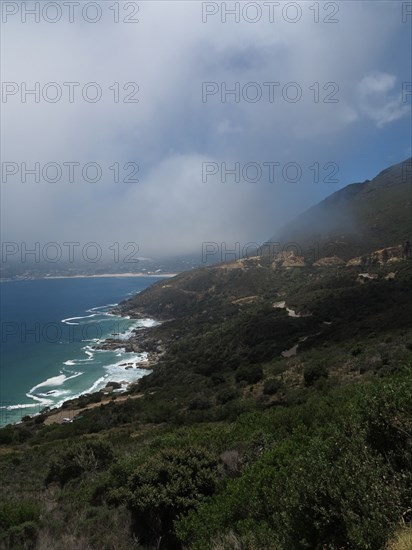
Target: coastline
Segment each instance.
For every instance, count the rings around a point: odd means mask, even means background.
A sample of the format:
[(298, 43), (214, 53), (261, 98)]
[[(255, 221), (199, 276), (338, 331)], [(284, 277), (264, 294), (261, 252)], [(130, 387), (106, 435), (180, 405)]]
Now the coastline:
[[(143, 397), (143, 394), (133, 392), (140, 379), (144, 376), (151, 374), (161, 357), (165, 352), (164, 348), (161, 350), (153, 349), (153, 344), (154, 340), (150, 338), (149, 332), (153, 327), (147, 327), (139, 329), (135, 329), (130, 337), (126, 340), (119, 340), (112, 338), (108, 338), (94, 349), (113, 350), (120, 348), (128, 348), (132, 352), (137, 350), (142, 351), (147, 350), (148, 359), (135, 367), (148, 373), (135, 380), (128, 383), (124, 389), (116, 388), (117, 383), (108, 379), (106, 386), (98, 390), (83, 393), (77, 396), (62, 402), (57, 406), (45, 407), (44, 413), (40, 410), (33, 414), (28, 414), (22, 415), (20, 419), (10, 424), (18, 424), (22, 423), (25, 416), (32, 418), (42, 416), (44, 425), (49, 425), (55, 423), (63, 423), (72, 422), (85, 411), (112, 402), (122, 402), (128, 399), (133, 399)], [(96, 396), (100, 396), (100, 399), (96, 400)], [(132, 367), (126, 365), (126, 369)]]
[[(147, 372), (132, 380), (125, 378), (120, 382), (115, 378), (108, 377), (106, 385), (97, 390), (92, 388), (58, 403), (49, 405), (44, 405), (31, 412), (24, 404), (19, 409), (18, 417), (6, 423), (1, 422), (1, 427), (10, 424), (19, 424), (24, 423), (24, 417), (42, 417), (41, 423), (47, 424), (56, 422), (61, 423), (67, 422), (67, 418), (72, 419), (84, 410), (112, 402), (123, 401), (136, 395), (136, 387), (140, 378), (151, 373), (161, 357), (165, 352), (164, 348), (159, 346), (159, 342), (151, 337), (151, 330), (163, 322), (151, 316), (139, 315), (132, 317), (135, 321), (139, 319), (152, 321), (154, 325), (133, 327), (125, 339), (113, 334), (91, 346), (95, 350), (119, 351), (122, 349), (130, 354), (137, 353), (143, 353), (147, 356), (141, 363), (131, 362), (127, 356), (122, 359), (123, 363), (119, 367), (124, 367), (126, 372), (130, 369), (137, 369)], [(117, 303), (115, 315), (126, 319), (131, 317), (121, 307)], [(62, 279), (103, 277), (112, 275), (102, 275), (93, 276), (57, 277)], [(135, 276), (137, 274), (118, 274), (122, 277)], [(171, 274), (162, 274), (163, 278), (174, 276)], [(152, 278), (157, 278), (157, 275), (151, 275)], [(14, 404), (12, 409), (18, 409)], [(140, 278), (147, 275), (140, 274)]]
[[(131, 393), (140, 379), (140, 378), (129, 383), (124, 390), (117, 389), (115, 392), (111, 387), (112, 382), (108, 381), (107, 385), (103, 388), (90, 393), (85, 393), (75, 398), (64, 401), (60, 406), (51, 408), (43, 413), (39, 413), (33, 416), (44, 415), (44, 425), (49, 425), (55, 423), (65, 423), (72, 422), (85, 411), (94, 408), (113, 402), (122, 402), (128, 399), (134, 399), (143, 397), (142, 393)], [(118, 340), (114, 338), (108, 338), (94, 349), (100, 349), (113, 350), (122, 347), (129, 348), (130, 351), (139, 352), (145, 351), (148, 355), (148, 359), (136, 368), (143, 370), (148, 370), (147, 375), (151, 373), (162, 356), (166, 353), (166, 349), (156, 341), (149, 336), (150, 330), (156, 327), (144, 327), (146, 328), (135, 329), (130, 337), (126, 340)], [(101, 399), (97, 401), (93, 398), (100, 393)], [(89, 401), (82, 405), (85, 399)], [(152, 319), (160, 323), (158, 319)], [(152, 348), (155, 342), (155, 349)]]
[(113, 274), (107, 273), (109, 274), (101, 274), (85, 275), (81, 274), (75, 275), (58, 275), (39, 277), (15, 278), (6, 278), (0, 279), (0, 283), (16, 281), (41, 280), (69, 279), (100, 278), (121, 278), (136, 277), (159, 278), (171, 278), (179, 274), (177, 273), (153, 273), (149, 274), (141, 273), (117, 273)]
[(53, 276), (43, 277), (42, 279), (58, 279), (81, 278), (96, 278), (119, 277), (150, 277), (155, 278), (160, 277), (169, 278), (173, 277), (177, 275), (177, 273), (161, 273), (157, 274), (153, 273), (154, 274), (134, 273), (118, 273), (116, 274), (105, 274), (83, 275), (71, 275)]

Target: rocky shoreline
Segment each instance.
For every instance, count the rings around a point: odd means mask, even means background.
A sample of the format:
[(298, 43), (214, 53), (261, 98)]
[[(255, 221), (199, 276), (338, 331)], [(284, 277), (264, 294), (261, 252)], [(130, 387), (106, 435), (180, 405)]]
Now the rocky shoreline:
[[(137, 328), (133, 330), (133, 334), (126, 340), (122, 340), (117, 338), (108, 338), (102, 343), (94, 347), (94, 349), (103, 350), (115, 350), (120, 348), (124, 348), (126, 352), (133, 353), (147, 353), (148, 359), (143, 363), (136, 363), (136, 368), (152, 370), (154, 365), (156, 365), (160, 358), (164, 356), (166, 352), (164, 342), (151, 336), (150, 333), (154, 327), (145, 328)], [(120, 366), (130, 367), (134, 365), (126, 360)]]
[[(138, 381), (130, 382), (124, 391), (121, 384), (109, 380), (105, 387), (92, 393), (85, 393), (76, 398), (67, 400), (59, 407), (44, 411), (45, 424), (71, 422), (76, 419), (76, 415), (89, 408), (112, 401), (123, 400), (129, 397), (134, 398), (142, 395), (136, 395), (136, 388)], [(160, 360), (166, 353), (166, 347), (164, 341), (152, 336), (151, 333), (158, 324), (151, 327), (139, 327), (134, 329), (132, 334), (126, 341), (115, 337), (108, 338), (100, 344), (92, 347), (98, 350), (114, 350), (122, 348), (131, 353), (147, 353), (147, 360), (139, 363), (125, 359), (121, 365), (125, 370), (136, 369), (152, 371)], [(120, 306), (111, 312), (125, 317), (126, 313)], [(140, 313), (132, 317), (136, 319), (148, 318)], [(160, 324), (161, 320), (155, 320)], [(128, 310), (127, 315), (131, 315)]]

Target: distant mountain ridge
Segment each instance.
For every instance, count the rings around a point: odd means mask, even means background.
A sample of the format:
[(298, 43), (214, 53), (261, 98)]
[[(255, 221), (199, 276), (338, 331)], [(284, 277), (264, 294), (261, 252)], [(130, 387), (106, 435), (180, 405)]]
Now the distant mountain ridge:
[(353, 257), (371, 253), (375, 250), (401, 244), (411, 240), (412, 234), (412, 157), (380, 172), (374, 179), (348, 185), (334, 193), (290, 222), (265, 243), (261, 250), (276, 250), (275, 243), (279, 243), (283, 250), (294, 250), (297, 256), (303, 256), (306, 261), (315, 261), (322, 257), (337, 256), (347, 261)]

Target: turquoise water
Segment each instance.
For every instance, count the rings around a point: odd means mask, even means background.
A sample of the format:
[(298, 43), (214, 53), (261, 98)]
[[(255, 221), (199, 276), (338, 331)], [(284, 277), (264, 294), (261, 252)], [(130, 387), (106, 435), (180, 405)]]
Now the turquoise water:
[[(154, 325), (154, 321), (150, 319), (133, 320), (109, 314), (111, 308), (120, 301), (142, 290), (155, 282), (157, 278), (141, 277), (120, 278), (107, 277), (101, 278), (32, 280), (4, 282), (0, 285), (1, 301), (0, 402), (0, 425), (18, 421), (24, 416), (37, 413), (46, 406), (58, 406), (64, 401), (84, 393), (101, 389), (110, 381), (120, 382), (124, 388), (130, 382), (143, 376), (147, 371), (138, 368), (138, 364), (145, 361), (146, 354), (128, 353), (122, 348), (112, 351), (94, 350), (93, 346), (114, 334), (121, 339), (126, 339), (134, 327)], [(125, 363), (133, 364), (133, 369), (125, 369)]]

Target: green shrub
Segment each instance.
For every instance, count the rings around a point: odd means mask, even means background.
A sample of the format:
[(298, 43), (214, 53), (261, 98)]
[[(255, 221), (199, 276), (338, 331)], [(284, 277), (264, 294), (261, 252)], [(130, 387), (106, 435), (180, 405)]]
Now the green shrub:
[(17, 502), (13, 501), (0, 502), (0, 546), (3, 542), (6, 548), (34, 549), (36, 543), (39, 526), (40, 510), (36, 503), (28, 501)]
[(234, 529), (242, 538), (256, 532), (255, 548), (266, 548), (267, 540), (272, 540), (273, 547), (279, 550), (321, 548), (339, 548), (348, 546), (361, 550), (382, 549), (391, 524), (395, 522), (400, 510), (392, 505), (400, 498), (396, 488), (385, 482), (388, 472), (382, 461), (371, 453), (366, 453), (363, 438), (354, 436), (347, 438), (337, 434), (330, 438), (296, 436), (274, 451), (268, 453), (240, 478), (229, 482), (226, 491), (199, 508), (196, 513), (190, 513), (178, 523), (177, 530), (184, 544), (194, 550), (207, 549), (211, 537)]
[(67, 450), (62, 451), (54, 458), (50, 464), (48, 474), (46, 478), (46, 483), (50, 483), (56, 481), (62, 486), (71, 480), (81, 476), (83, 473), (97, 471), (109, 465), (113, 459), (113, 451), (111, 445), (102, 440), (92, 440), (90, 441), (72, 444)]
[(213, 456), (201, 449), (195, 448), (163, 451), (135, 469), (130, 479), (129, 486), (131, 493), (129, 504), (132, 513), (135, 534), (143, 544), (155, 544), (162, 539), (162, 548), (176, 548), (177, 541), (174, 532), (174, 522), (178, 516), (194, 508), (207, 497), (214, 493), (217, 476), (217, 463)]
[(18, 502), (12, 501), (0, 502), (0, 526), (2, 530), (6, 530), (14, 526), (30, 521), (38, 521), (40, 513), (38, 507), (35, 503), (28, 501)]
[(307, 365), (304, 370), (304, 382), (306, 387), (314, 385), (316, 381), (322, 378), (328, 378), (328, 371), (325, 365), (321, 364), (315, 364), (313, 365)]
[(32, 521), (28, 521), (12, 527), (8, 531), (7, 535), (10, 548), (18, 549), (27, 550), (35, 549), (38, 534), (39, 526), (36, 522)]
[(225, 378), (223, 374), (219, 373), (213, 373), (211, 376), (211, 380), (213, 384), (214, 385), (216, 386), (221, 384), (225, 382)]
[(235, 399), (239, 397), (239, 393), (237, 389), (233, 387), (227, 387), (220, 391), (217, 396), (217, 402), (220, 404), (224, 404)]
[(271, 379), (267, 379), (264, 383), (263, 392), (266, 395), (273, 395), (277, 393), (283, 386), (283, 382), (279, 380), (274, 378), (269, 378)]
[(237, 369), (235, 374), (235, 378), (237, 382), (245, 381), (249, 384), (254, 384), (261, 380), (263, 376), (263, 370), (261, 365), (257, 364), (251, 364), (247, 365), (242, 365)]
[(14, 431), (13, 426), (9, 425), (5, 427), (0, 429), (0, 444), (9, 444), (13, 442), (13, 437)]
[(361, 354), (363, 350), (362, 346), (358, 345), (353, 348), (352, 348), (351, 352), (352, 356), (356, 357), (357, 356)]
[(40, 414), (34, 417), (34, 422), (36, 425), (43, 424), (46, 418), (46, 415), (44, 414)]
[(206, 398), (201, 396), (199, 396), (195, 398), (189, 403), (189, 409), (192, 410), (205, 410), (210, 409), (211, 405), (210, 401)]

